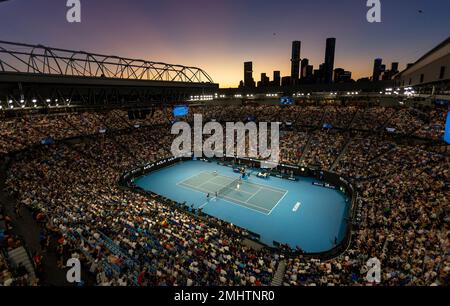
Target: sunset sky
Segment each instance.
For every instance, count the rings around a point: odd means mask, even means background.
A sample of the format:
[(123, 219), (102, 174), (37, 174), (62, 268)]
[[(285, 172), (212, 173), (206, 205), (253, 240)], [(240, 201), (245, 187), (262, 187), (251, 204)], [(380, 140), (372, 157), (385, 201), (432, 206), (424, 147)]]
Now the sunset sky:
[(335, 66), (352, 71), (355, 79), (371, 75), (374, 58), (381, 57), (389, 66), (392, 61), (399, 61), (401, 69), (450, 36), (450, 0), (382, 0), (382, 24), (369, 24), (366, 20), (366, 0), (342, 0), (338, 1), (322, 0), (307, 1), (301, 0), (130, 0), (125, 1), (111, 0), (82, 0), (82, 23), (72, 25), (66, 21), (66, 0), (11, 0), (0, 3), (0, 40), (37, 44), (173, 63), (200, 67), (207, 71), (222, 87), (235, 87), (243, 77), (243, 61), (254, 61), (254, 78), (259, 81), (260, 72), (266, 72), (272, 78), (272, 70), (281, 70), (283, 75), (290, 75), (291, 40), (302, 40), (301, 58), (308, 57), (316, 69), (324, 60), (326, 37), (337, 37)]

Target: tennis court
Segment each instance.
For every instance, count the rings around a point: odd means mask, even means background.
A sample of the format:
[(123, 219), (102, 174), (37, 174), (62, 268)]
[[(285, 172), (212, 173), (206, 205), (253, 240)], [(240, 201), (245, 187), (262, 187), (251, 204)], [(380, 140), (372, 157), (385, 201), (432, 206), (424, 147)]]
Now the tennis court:
[[(338, 190), (317, 187), (312, 184), (316, 179), (300, 177), (298, 181), (287, 180), (272, 176), (266, 179), (258, 177), (254, 173), (261, 169), (248, 169), (251, 173), (250, 178), (241, 180), (238, 190), (237, 185), (240, 174), (235, 172), (233, 167), (229, 167), (213, 162), (208, 162), (197, 160), (190, 160), (181, 162), (149, 173), (133, 181), (139, 187), (155, 193), (179, 203), (185, 209), (201, 209), (204, 214), (243, 228), (260, 236), (260, 241), (270, 246), (274, 245), (274, 241), (300, 247), (307, 252), (316, 253), (333, 249), (336, 236), (339, 242), (345, 237), (347, 209), (349, 206), (345, 195)], [(211, 195), (207, 200), (207, 193)], [(214, 197), (217, 191), (218, 197)]]
[[(204, 193), (206, 201), (206, 194), (210, 194), (210, 199), (216, 196), (229, 202), (264, 214), (269, 215), (278, 204), (286, 195), (288, 191), (283, 189), (268, 186), (246, 181), (247, 180), (239, 180), (240, 176), (232, 177), (222, 175), (211, 172), (201, 172), (178, 183), (177, 185), (183, 187)], [(207, 200), (203, 206), (210, 204)]]

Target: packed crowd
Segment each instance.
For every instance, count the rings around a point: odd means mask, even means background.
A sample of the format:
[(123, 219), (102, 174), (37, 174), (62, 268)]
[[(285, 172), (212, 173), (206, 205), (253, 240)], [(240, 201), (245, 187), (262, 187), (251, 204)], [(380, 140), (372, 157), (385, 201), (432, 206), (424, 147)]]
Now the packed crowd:
[[(370, 162), (358, 166), (362, 159), (356, 159), (356, 163), (351, 166), (351, 172), (357, 169), (356, 176), (364, 179), (355, 183), (360, 194), (358, 201), (363, 209), (358, 217), (360, 221), (355, 232), (349, 249), (339, 258), (326, 262), (314, 261), (301, 258), (290, 258), (284, 284), (297, 285), (315, 285), (364, 284), (367, 271), (365, 263), (371, 258), (378, 258), (382, 263), (382, 283), (386, 285), (448, 285), (450, 276), (448, 212), (449, 208), (449, 157), (427, 152), (415, 147), (397, 147), (388, 160), (376, 164), (376, 169), (371, 167)], [(351, 163), (352, 154), (348, 153), (346, 163), (341, 165), (338, 172), (346, 169)], [(367, 164), (370, 169), (366, 171)]]
[(351, 139), (348, 146), (347, 151), (352, 154), (344, 154), (336, 166), (334, 170), (344, 176), (357, 179), (363, 178), (367, 176), (367, 172), (366, 165), (374, 163), (377, 158), (391, 154), (396, 144), (386, 136), (372, 135), (365, 133), (356, 133)]
[[(200, 212), (187, 209), (175, 209), (160, 198), (149, 198), (118, 187), (117, 180), (122, 173), (146, 162), (171, 156), (170, 147), (173, 137), (166, 126), (154, 127), (174, 120), (162, 109), (145, 119), (130, 121), (125, 110), (113, 110), (103, 113), (87, 112), (51, 116), (8, 119), (0, 123), (0, 154), (36, 145), (44, 137), (51, 137), (57, 140), (82, 135), (92, 135), (79, 141), (30, 148), (20, 154), (9, 169), (6, 184), (8, 192), (16, 197), (18, 202), (39, 214), (39, 221), (57, 246), (61, 266), (65, 257), (72, 256), (78, 257), (101, 285), (269, 285), (282, 257), (268, 250), (255, 250), (243, 244), (244, 230), (227, 225), (219, 226), (202, 217)], [(390, 285), (444, 285), (449, 283), (449, 243), (448, 236), (449, 156), (428, 151), (426, 144), (397, 144), (391, 136), (382, 132), (385, 127), (394, 127), (401, 133), (438, 139), (443, 130), (430, 128), (444, 125), (444, 109), (417, 110), (376, 107), (367, 108), (332, 106), (279, 107), (266, 105), (262, 106), (230, 106), (194, 107), (190, 113), (202, 113), (206, 120), (231, 121), (248, 120), (292, 122), (295, 130), (282, 132), (280, 145), (282, 162), (330, 169), (334, 164), (334, 171), (350, 179), (359, 191), (358, 203), (362, 208), (358, 215), (351, 245), (343, 255), (333, 260), (321, 261), (305, 256), (288, 257), (284, 285), (339, 285), (366, 284), (364, 267), (368, 258), (376, 257), (383, 261), (383, 283)], [(322, 129), (323, 123), (329, 123), (339, 129)], [(403, 124), (402, 119), (412, 121), (409, 125)]]
[[(61, 146), (52, 148), (38, 149), (12, 167), (8, 185), (11, 193), (18, 193), (25, 189), (30, 191), (21, 194), (19, 199), (24, 205), (40, 211), (46, 216), (46, 227), (51, 229), (62, 249), (61, 256), (75, 253), (97, 277), (99, 285), (233, 285), (268, 284), (273, 276), (276, 260), (273, 254), (254, 253), (251, 249), (239, 245), (239, 239), (207, 224), (194, 216), (172, 209), (155, 200), (150, 200), (137, 194), (119, 189), (116, 184), (118, 174), (131, 165), (131, 159), (120, 157), (118, 145), (106, 140), (99, 142), (78, 144), (73, 147)], [(157, 141), (146, 142), (145, 152), (152, 149), (152, 145), (160, 145)]]
[(40, 144), (43, 139), (51, 137), (53, 140), (57, 140), (86, 135), (94, 135), (105, 132), (109, 129), (113, 130), (128, 129), (138, 125), (155, 125), (167, 123), (167, 118), (162, 108), (154, 111), (153, 116), (142, 119), (128, 120), (128, 112), (123, 110), (115, 110), (100, 112), (77, 112), (71, 113), (39, 115), (33, 114), (26, 114), (20, 117), (1, 118), (0, 123), (0, 154), (21, 150), (27, 147)]
[(309, 137), (309, 130), (305, 129), (294, 131), (289, 131), (282, 133), (280, 143), (280, 158), (283, 163), (294, 164), (298, 164), (304, 153)]
[[(322, 106), (288, 106), (282, 107), (271, 105), (247, 106), (198, 106), (192, 107), (187, 120), (192, 122), (194, 113), (203, 114), (203, 122), (214, 120), (222, 122), (230, 122), (254, 120), (268, 122), (278, 121), (282, 123), (290, 123), (300, 127), (307, 127), (322, 128), (324, 124), (329, 124), (333, 127), (340, 129), (348, 129), (370, 131), (382, 131), (387, 128), (394, 129), (396, 133), (437, 140), (442, 138), (444, 132), (446, 109), (429, 107), (419, 109), (407, 107), (403, 108), (379, 106), (375, 107), (349, 106), (339, 106), (331, 104)], [(99, 112), (77, 112), (58, 114), (59, 113), (45, 115), (27, 114), (17, 117), (3, 117), (0, 121), (0, 154), (21, 150), (30, 146), (40, 144), (43, 139), (50, 138), (57, 140), (86, 135), (93, 135), (106, 132), (110, 129), (114, 130), (129, 129), (135, 127), (163, 125), (174, 121), (169, 108), (156, 108), (151, 110), (149, 115), (142, 119), (137, 118), (129, 120), (128, 111), (119, 109)]]
[(304, 157), (303, 163), (308, 166), (327, 170), (329, 169), (342, 151), (344, 147), (348, 140), (345, 134), (331, 130), (319, 130), (314, 132), (314, 133), (311, 137), (309, 148)]

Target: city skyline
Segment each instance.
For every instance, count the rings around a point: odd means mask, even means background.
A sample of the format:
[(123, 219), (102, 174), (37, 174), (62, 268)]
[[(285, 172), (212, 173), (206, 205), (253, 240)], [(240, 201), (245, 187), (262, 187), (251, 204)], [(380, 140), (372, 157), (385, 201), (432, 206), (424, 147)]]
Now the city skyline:
[[(380, 81), (390, 81), (394, 79), (396, 74), (399, 73), (399, 62), (391, 62), (391, 66), (389, 67), (382, 63), (383, 59), (377, 57), (374, 61), (374, 68), (371, 76), (363, 77), (356, 80), (352, 78), (352, 72), (342, 67), (334, 67), (336, 43), (336, 38), (326, 38), (325, 56), (324, 61), (314, 68), (307, 57), (301, 57), (301, 51), (302, 41), (293, 41), (291, 49), (292, 54), (291, 59), (291, 71), (290, 75), (281, 76), (279, 71), (273, 71), (273, 78), (271, 81), (266, 72), (262, 72), (259, 82), (253, 74), (254, 70), (253, 61), (244, 62), (244, 77), (239, 84), (239, 88), (251, 89), (256, 87), (261, 88), (271, 87), (272, 88), (290, 86), (321, 84), (343, 83), (365, 81), (377, 82)], [(407, 63), (405, 68), (407, 68), (414, 63)], [(281, 85), (278, 79), (282, 80)]]
[[(253, 61), (254, 77), (266, 73), (272, 81), (272, 71), (280, 71), (282, 77), (291, 75), (291, 43), (297, 40), (302, 42), (301, 59), (308, 58), (315, 69), (324, 61), (325, 39), (332, 36), (337, 39), (334, 68), (343, 68), (352, 72), (352, 79), (372, 76), (374, 58), (383, 58), (384, 63), (400, 62), (399, 71), (403, 70), (407, 63), (416, 61), (419, 57), (449, 36), (450, 21), (446, 16), (450, 8), (450, 3), (444, 0), (426, 1), (421, 0), (405, 1), (382, 1), (382, 23), (370, 25), (365, 18), (367, 11), (366, 0), (345, 0), (337, 4), (322, 0), (312, 2), (284, 0), (273, 3), (250, 0), (243, 3), (234, 0), (224, 1), (195, 0), (183, 2), (168, 0), (141, 1), (133, 0), (126, 3), (115, 1), (82, 1), (82, 23), (70, 25), (65, 19), (66, 12), (65, 1), (45, 0), (31, 3), (15, 0), (0, 3), (0, 39), (4, 40), (36, 44), (173, 63), (201, 67), (223, 88), (238, 86), (243, 74), (242, 62)], [(130, 20), (126, 25), (120, 20)]]

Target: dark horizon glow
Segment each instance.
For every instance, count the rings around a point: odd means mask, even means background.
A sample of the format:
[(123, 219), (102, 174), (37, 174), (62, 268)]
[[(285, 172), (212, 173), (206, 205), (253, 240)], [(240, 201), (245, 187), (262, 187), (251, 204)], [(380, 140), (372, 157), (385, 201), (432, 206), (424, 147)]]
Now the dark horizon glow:
[(450, 1), (446, 0), (382, 0), (382, 24), (369, 24), (366, 20), (366, 0), (315, 1), (289, 0), (268, 1), (260, 0), (134, 0), (124, 1), (102, 0), (82, 0), (82, 23), (70, 24), (65, 20), (66, 13), (65, 0), (43, 0), (37, 1), (12, 0), (0, 3), (0, 40), (4, 40), (131, 57), (201, 67), (222, 87), (236, 87), (243, 78), (243, 61), (254, 61), (254, 80), (259, 80), (261, 72), (265, 72), (272, 79), (273, 70), (280, 70), (283, 76), (290, 74), (290, 50), (293, 39), (302, 41), (301, 58), (308, 58), (316, 69), (324, 61), (325, 41), (327, 37), (337, 37), (335, 67), (352, 71), (354, 79), (371, 75), (374, 59), (380, 56), (388, 67), (392, 61), (400, 61), (400, 69), (405, 68), (406, 64), (414, 61), (450, 35)]

